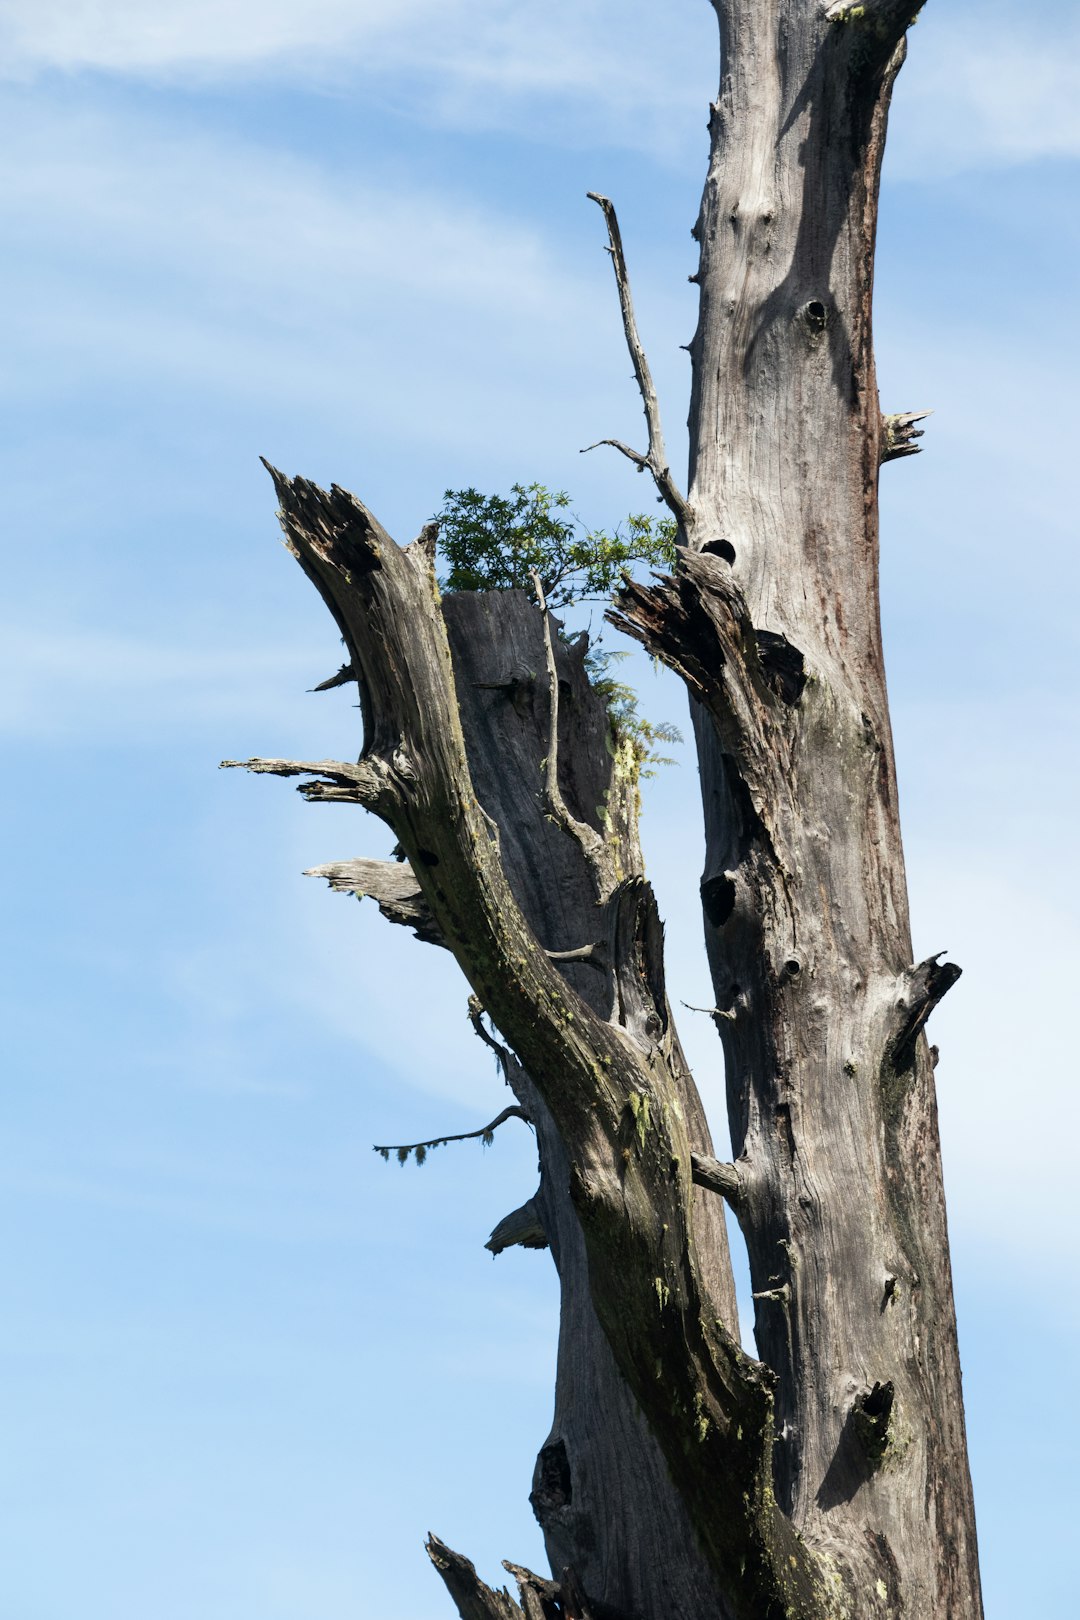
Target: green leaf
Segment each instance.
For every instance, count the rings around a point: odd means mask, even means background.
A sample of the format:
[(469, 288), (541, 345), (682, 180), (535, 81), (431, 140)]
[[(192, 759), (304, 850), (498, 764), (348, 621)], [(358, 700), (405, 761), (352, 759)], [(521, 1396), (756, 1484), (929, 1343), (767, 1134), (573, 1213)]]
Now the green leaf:
[(664, 568), (673, 565), (676, 527), (672, 520), (634, 513), (612, 532), (587, 530), (570, 511), (570, 495), (535, 483), (512, 485), (510, 496), (484, 495), (473, 488), (444, 491), (444, 505), (436, 517), (441, 555), (448, 568), (439, 585), (445, 590), (532, 589), (530, 572), (536, 570), (551, 608), (560, 608), (590, 598), (611, 596), (623, 571), (636, 562)]
[[(535, 483), (512, 485), (509, 496), (485, 495), (473, 488), (444, 491), (444, 505), (434, 520), (439, 524), (439, 549), (447, 570), (439, 581), (443, 591), (522, 590), (533, 593), (532, 572), (538, 574), (550, 609), (564, 608), (585, 600), (610, 598), (624, 573), (637, 563), (663, 570), (674, 565), (675, 521), (634, 512), (612, 531), (586, 529), (571, 511), (569, 494)], [(613, 746), (630, 741), (642, 775), (654, 774), (647, 767), (671, 762), (655, 751), (654, 743), (682, 741), (678, 729), (667, 723), (653, 724), (639, 713), (637, 695), (630, 686), (609, 678), (608, 666), (628, 653), (594, 648), (586, 656), (586, 669), (592, 685), (608, 707)]]

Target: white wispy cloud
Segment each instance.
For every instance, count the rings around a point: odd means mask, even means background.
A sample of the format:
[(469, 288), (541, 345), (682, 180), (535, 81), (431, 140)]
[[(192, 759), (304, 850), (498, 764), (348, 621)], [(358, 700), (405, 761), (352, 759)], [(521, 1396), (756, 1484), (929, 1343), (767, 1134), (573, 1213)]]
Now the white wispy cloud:
[[(557, 0), (541, 9), (520, 0), (324, 0), (298, 7), (292, 0), (177, 0), (167, 8), (149, 8), (139, 0), (110, 0), (92, 7), (79, 0), (57, 0), (45, 9), (28, 0), (7, 0), (0, 8), (0, 39), (6, 76), (26, 80), (47, 72), (112, 74), (164, 83), (202, 84), (270, 77), (326, 89), (371, 90), (411, 106), (428, 120), (487, 128), (511, 122), (565, 141), (580, 133), (670, 152), (672, 108), (700, 103), (715, 89), (716, 66), (706, 70), (701, 45), (716, 33), (708, 7), (691, 4), (662, 15), (643, 3), (617, 7), (611, 0)], [(562, 110), (559, 122), (550, 122), (554, 103)], [(574, 129), (565, 124), (567, 110), (573, 111)]]
[[(218, 731), (230, 718), (250, 724), (258, 712), (285, 726), (282, 705), (291, 689), (299, 709), (304, 688), (313, 684), (311, 672), (320, 668), (317, 649), (304, 650), (277, 641), (256, 646), (227, 646), (222, 639), (164, 639), (123, 630), (92, 629), (77, 622), (44, 627), (10, 622), (3, 627), (2, 694), (0, 701), (0, 735), (34, 741), (82, 739), (93, 734), (104, 746), (143, 735), (157, 740), (201, 727)], [(306, 715), (317, 726), (319, 716)]]
[(549, 303), (560, 281), (537, 231), (514, 219), (495, 219), (461, 195), (449, 197), (417, 180), (393, 183), (372, 178), (370, 160), (358, 153), (355, 175), (344, 179), (279, 147), (211, 136), (161, 120), (67, 110), (53, 100), (35, 106), (13, 102), (0, 117), (3, 140), (0, 175), (6, 221), (20, 244), (31, 239), (39, 250), (72, 246), (81, 251), (83, 276), (122, 259), (130, 271), (148, 271), (212, 291), (219, 304), (274, 317), (275, 325), (304, 324), (288, 295), (316, 293), (322, 321), (355, 308), (377, 287), (489, 309), (511, 287), (518, 307)]
[[(381, 432), (401, 444), (422, 440), (470, 450), (498, 441), (512, 421), (519, 442), (534, 435), (554, 393), (561, 392), (558, 432), (575, 447), (620, 429), (606, 409), (589, 408), (603, 388), (615, 389), (636, 414), (632, 391), (625, 387), (617, 308), (600, 249), (602, 234), (597, 218), (593, 260), (567, 263), (555, 234), (515, 212), (502, 213), (414, 174), (385, 173), (378, 156), (360, 152), (349, 176), (277, 147), (126, 111), (67, 107), (52, 93), (34, 102), (15, 94), (0, 112), (0, 182), (9, 255), (0, 273), (0, 296), (19, 311), (0, 391), (21, 404), (142, 381), (155, 388), (196, 387), (201, 395), (353, 423), (359, 437)], [(249, 412), (259, 449), (274, 453), (274, 440)]]
[[(266, 78), (356, 95), (374, 93), (431, 123), (474, 129), (510, 128), (556, 142), (605, 141), (665, 158), (686, 153), (717, 79), (712, 8), (697, 0), (660, 12), (652, 5), (601, 0), (553, 0), (541, 9), (520, 0), (312, 0), (176, 0), (168, 7), (149, 7), (143, 1), (5, 0), (0, 6), (0, 74), (27, 81), (43, 73), (115, 75), (165, 84), (212, 84)], [(1015, 6), (962, 3), (928, 7), (912, 37), (912, 51), (898, 95), (890, 164), (895, 174), (936, 173), (1080, 155), (1080, 24), (1061, 0), (1017, 16)]]
[(249, 69), (305, 51), (316, 51), (328, 60), (345, 47), (357, 51), (389, 27), (415, 24), (419, 17), (438, 9), (428, 0), (362, 0), (308, 0), (302, 7), (289, 0), (179, 0), (167, 7), (147, 6), (144, 0), (111, 0), (91, 5), (84, 0), (53, 0), (45, 7), (28, 0), (6, 0), (0, 9), (0, 35), (7, 48), (8, 72), (54, 68), (69, 72), (92, 69), (123, 73)]
[(1049, 6), (1018, 8), (993, 0), (985, 5), (929, 6), (911, 35), (908, 62), (898, 82), (887, 163), (890, 173), (912, 179), (1020, 164), (1034, 160), (1080, 158), (1080, 23), (1074, 8), (1053, 0)]
[[(477, 1040), (466, 1018), (468, 985), (450, 954), (419, 943), (409, 930), (385, 922), (372, 902), (332, 895), (321, 880), (305, 878), (275, 910), (264, 945), (249, 940), (243, 919), (230, 918), (234, 939), (187, 954), (183, 997), (201, 1001), (200, 984), (228, 975), (230, 991), (249, 1012), (258, 1012), (271, 985), (278, 1004), (294, 1009), (302, 1025), (329, 1032), (342, 1043), (343, 1063), (354, 1063), (358, 1080), (372, 1065), (379, 1074), (393, 1076), (403, 1089), (433, 1099), (419, 1135), (434, 1136), (445, 1130), (478, 1128), (505, 1106), (507, 1095), (491, 1053)], [(284, 891), (290, 877), (317, 863), (386, 849), (385, 828), (361, 813), (313, 823), (310, 807), (299, 805), (297, 814), (284, 813), (291, 826), (293, 855), (277, 866), (282, 849), (267, 845), (266, 857)], [(374, 1140), (400, 1141), (400, 1115), (388, 1104)], [(231, 1028), (235, 1014), (229, 1012), (224, 1027)], [(279, 941), (290, 941), (284, 956)]]

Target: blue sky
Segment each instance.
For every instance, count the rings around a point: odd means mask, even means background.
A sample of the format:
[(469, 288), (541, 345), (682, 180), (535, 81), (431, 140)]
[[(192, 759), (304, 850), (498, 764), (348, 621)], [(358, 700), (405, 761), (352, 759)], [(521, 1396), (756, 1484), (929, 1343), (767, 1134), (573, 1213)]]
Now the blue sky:
[[(413, 537), (447, 488), (535, 479), (570, 490), (585, 520), (609, 523), (644, 500), (626, 463), (577, 451), (602, 436), (638, 437), (640, 421), (591, 188), (615, 198), (674, 455), (685, 410), (694, 216), (704, 170), (706, 104), (716, 81), (712, 13), (704, 1), (570, 0), (258, 0), (0, 0), (0, 204), (3, 231), (0, 461), (6, 505), (3, 725), (6, 934), (0, 1357), (0, 1620), (347, 1620), (429, 1620), (449, 1607), (420, 1545), (431, 1528), (495, 1575), (500, 1557), (542, 1561), (527, 1498), (532, 1460), (549, 1424), (556, 1299), (545, 1255), (484, 1253), (489, 1228), (532, 1189), (535, 1158), (525, 1130), (434, 1154), (421, 1172), (384, 1166), (369, 1145), (482, 1124), (505, 1094), (464, 1019), (464, 987), (448, 962), (300, 873), (330, 858), (387, 852), (387, 835), (357, 812), (304, 805), (287, 785), (216, 772), (224, 755), (356, 756), (359, 719), (348, 694), (306, 695), (339, 661), (333, 625), (278, 541), (270, 485), (256, 458), (357, 489), (401, 540)], [(1079, 1508), (1065, 1415), (1077, 1337), (1072, 1190), (1080, 1110), (1066, 1016), (1077, 983), (1075, 385), (1080, 359), (1073, 266), (1080, 250), (1080, 19), (1060, 0), (1032, 9), (930, 0), (896, 96), (883, 202), (876, 322), (884, 409), (934, 408), (922, 456), (884, 470), (883, 605), (918, 954), (947, 947), (966, 974), (934, 1020), (963, 1357), (990, 1620), (1068, 1611), (1075, 1584), (1065, 1556)], [(689, 760), (649, 786), (646, 849), (669, 927), (674, 995), (699, 1005), (708, 996), (696, 934), (697, 812)], [(720, 1098), (719, 1053), (690, 1014), (683, 1023), (707, 1097)], [(638, 664), (648, 712), (678, 720), (682, 693)]]

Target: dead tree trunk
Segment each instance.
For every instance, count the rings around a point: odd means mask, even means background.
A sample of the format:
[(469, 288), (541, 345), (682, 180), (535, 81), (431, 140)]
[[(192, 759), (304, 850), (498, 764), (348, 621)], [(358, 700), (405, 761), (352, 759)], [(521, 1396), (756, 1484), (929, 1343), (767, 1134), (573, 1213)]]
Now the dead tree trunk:
[[(252, 769), (302, 777), (307, 797), (359, 803), (392, 826), (409, 865), (355, 861), (319, 870), (453, 953), (501, 1040), (505, 1076), (539, 1136), (541, 1187), (492, 1234), (491, 1247), (550, 1244), (564, 1293), (555, 1424), (537, 1462), (532, 1499), (546, 1536), (554, 1581), (513, 1567), (521, 1602), (486, 1587), (468, 1561), (434, 1541), (428, 1549), (464, 1619), (813, 1620), (978, 1620), (981, 1610), (929, 1050), (922, 1027), (959, 970), (936, 960), (913, 965), (877, 607), (877, 481), (880, 462), (912, 451), (916, 416), (880, 417), (869, 322), (877, 189), (888, 102), (919, 0), (715, 0), (724, 56), (699, 226), (701, 319), (693, 342), (690, 493), (681, 495), (666, 460), (655, 393), (636, 331), (617, 221), (603, 198), (624, 320), (647, 415), (648, 448), (623, 451), (650, 472), (681, 527), (678, 567), (651, 587), (627, 583), (612, 618), (683, 676), (692, 700), (704, 795), (707, 857), (701, 897), (727, 1076), (732, 1158), (717, 1161), (664, 991), (661, 929), (637, 847), (634, 750), (607, 750), (607, 719), (582, 670), (582, 649), (554, 638), (550, 622), (519, 594), (438, 597), (432, 531), (402, 550), (354, 497), (274, 474), (289, 545), (337, 620), (359, 688), (366, 734), (360, 762), (247, 761)], [(740, 1350), (720, 1200), (736, 1211), (750, 1253), (760, 1362)]]

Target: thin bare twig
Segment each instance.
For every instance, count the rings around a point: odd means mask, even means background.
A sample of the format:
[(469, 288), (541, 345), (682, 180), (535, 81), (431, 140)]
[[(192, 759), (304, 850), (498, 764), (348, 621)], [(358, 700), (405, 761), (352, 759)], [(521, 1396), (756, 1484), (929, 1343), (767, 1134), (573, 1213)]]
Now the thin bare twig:
[(696, 1006), (682, 1001), (681, 1005), (688, 1010), (705, 1014), (715, 1019), (717, 1018), (734, 1022), (737, 1016), (735, 1012), (730, 1010), (723, 1010), (716, 1007), (706, 1008)]
[(392, 1153), (396, 1154), (401, 1165), (406, 1162), (410, 1154), (416, 1153), (418, 1163), (422, 1163), (428, 1150), (453, 1142), (482, 1138), (489, 1143), (495, 1130), (509, 1118), (517, 1117), (531, 1124), (529, 1116), (524, 1109), (515, 1104), (507, 1107), (493, 1120), (485, 1126), (470, 1132), (447, 1135), (412, 1144), (374, 1145), (373, 1149), (385, 1159)]
[(928, 411), (887, 414), (882, 417), (880, 458), (882, 463), (919, 453), (922, 447), (913, 442), (924, 435), (924, 430), (915, 425), (927, 419), (934, 412)]
[(644, 471), (649, 469), (648, 457), (635, 450), (624, 442), (613, 438), (605, 438), (582, 449), (579, 453), (587, 453), (599, 447), (608, 446), (616, 449), (634, 464), (638, 471)]
[(662, 498), (672, 512), (686, 540), (690, 539), (694, 523), (693, 511), (675, 483), (668, 463), (661, 424), (658, 398), (636, 323), (621, 235), (614, 207), (610, 199), (590, 191), (587, 196), (601, 208), (607, 225), (609, 244), (618, 290), (626, 340), (643, 404), (648, 430), (648, 452), (643, 456), (619, 441), (607, 439), (598, 442), (613, 446), (634, 462), (639, 469), (648, 468)]

